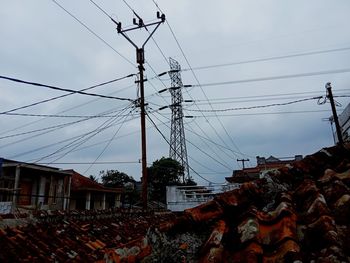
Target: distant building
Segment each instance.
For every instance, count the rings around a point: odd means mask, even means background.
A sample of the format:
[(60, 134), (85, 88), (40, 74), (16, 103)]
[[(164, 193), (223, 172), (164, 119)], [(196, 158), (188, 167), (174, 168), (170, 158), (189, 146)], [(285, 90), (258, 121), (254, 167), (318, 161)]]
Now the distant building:
[[(350, 141), (350, 103), (349, 103), (342, 113), (338, 116), (339, 122), (342, 132), (342, 136), (344, 141)], [(337, 136), (334, 137), (337, 139)]]
[(207, 202), (213, 199), (215, 195), (237, 188), (237, 186), (229, 185), (200, 186), (194, 185), (196, 186), (166, 186), (166, 208), (171, 211), (178, 212), (183, 211), (186, 209), (192, 208), (199, 205)]
[(121, 206), (120, 200), (123, 189), (106, 187), (72, 170), (63, 170), (58, 168), (35, 164), (22, 162), (0, 158), (0, 214), (5, 214), (14, 213), (17, 209), (32, 210), (70, 210), (75, 209), (79, 210), (102, 209), (112, 208)]
[(69, 192), (71, 180), (71, 173), (57, 168), (11, 160), (0, 158), (0, 213), (9, 213), (18, 208), (27, 209), (60, 210), (64, 210), (68, 209), (69, 199)]
[(69, 208), (72, 210), (91, 210), (93, 209), (102, 210), (110, 208), (121, 207), (120, 199), (121, 201), (122, 188), (116, 188), (106, 187), (78, 173), (73, 170), (69, 170), (70, 173), (72, 173), (71, 192), (70, 197), (70, 204)]
[(260, 178), (261, 178), (267, 173), (274, 170), (284, 167), (289, 164), (293, 163), (294, 161), (298, 161), (302, 159), (302, 155), (296, 155), (293, 159), (289, 158), (278, 158), (271, 156), (267, 158), (258, 156), (256, 157), (257, 163), (256, 167), (249, 168), (245, 168), (241, 170), (234, 170), (232, 176), (225, 178), (227, 182), (232, 183), (241, 183), (246, 182)]

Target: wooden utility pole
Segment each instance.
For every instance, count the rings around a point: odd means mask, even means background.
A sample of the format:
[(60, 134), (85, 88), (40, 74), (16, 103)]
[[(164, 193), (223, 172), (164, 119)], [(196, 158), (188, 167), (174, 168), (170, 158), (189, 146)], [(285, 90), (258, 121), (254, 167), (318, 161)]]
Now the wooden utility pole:
[[(143, 20), (135, 13), (138, 18), (138, 23), (134, 17), (133, 21), (134, 27), (123, 30), (121, 22), (118, 22), (111, 18), (113, 22), (117, 25), (117, 32), (121, 34), (125, 38), (136, 48), (136, 59), (138, 66), (140, 77), (140, 97), (138, 101), (141, 113), (141, 135), (142, 157), (142, 195), (143, 207), (146, 211), (148, 200), (148, 180), (147, 175), (146, 140), (145, 115), (146, 115), (145, 111), (144, 88), (144, 61), (145, 63), (144, 54), (144, 48), (146, 44), (160, 25), (160, 24), (165, 22), (165, 15), (157, 12), (157, 17), (159, 21), (147, 24), (144, 24)], [(126, 32), (138, 29), (144, 28), (148, 31), (147, 27), (151, 26), (156, 25), (152, 32), (150, 32), (148, 37), (140, 47), (135, 44), (126, 34)]]
[(344, 143), (342, 135), (342, 131), (339, 123), (338, 116), (336, 110), (334, 99), (333, 97), (331, 84), (329, 81), (326, 85), (327, 93), (327, 97), (330, 101), (333, 115), (333, 120), (335, 124), (338, 141), (338, 144), (342, 145), (340, 146), (344, 145)]

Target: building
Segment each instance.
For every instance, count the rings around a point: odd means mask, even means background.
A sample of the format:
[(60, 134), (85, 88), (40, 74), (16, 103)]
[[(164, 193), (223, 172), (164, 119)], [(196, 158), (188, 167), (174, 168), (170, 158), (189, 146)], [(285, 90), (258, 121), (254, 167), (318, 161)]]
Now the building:
[(297, 155), (293, 158), (278, 158), (271, 156), (267, 158), (258, 156), (256, 157), (257, 163), (256, 167), (246, 168), (239, 170), (234, 170), (232, 176), (224, 178), (230, 183), (241, 183), (246, 182), (264, 177), (265, 174), (269, 172), (286, 166), (287, 165), (291, 165), (294, 161), (299, 161), (303, 158), (302, 155)]
[(217, 194), (232, 190), (236, 188), (232, 185), (220, 185), (204, 186), (200, 186), (194, 185), (196, 186), (166, 186), (166, 208), (171, 211), (178, 212), (184, 211), (186, 209), (192, 208), (199, 205), (207, 202), (213, 199)]
[[(350, 141), (350, 103), (349, 103), (342, 113), (338, 116), (339, 122), (340, 128), (341, 126), (343, 140), (346, 141)], [(337, 138), (337, 136), (334, 137)]]
[(70, 203), (69, 208), (72, 210), (89, 210), (96, 209), (98, 210), (112, 208), (121, 206), (121, 200), (122, 188), (114, 188), (106, 187), (78, 173), (73, 170), (68, 170), (72, 175)]
[(29, 163), (22, 162), (0, 158), (0, 213), (9, 213), (18, 208), (26, 209), (59, 210), (64, 210), (68, 209), (70, 193), (71, 173), (57, 168)]

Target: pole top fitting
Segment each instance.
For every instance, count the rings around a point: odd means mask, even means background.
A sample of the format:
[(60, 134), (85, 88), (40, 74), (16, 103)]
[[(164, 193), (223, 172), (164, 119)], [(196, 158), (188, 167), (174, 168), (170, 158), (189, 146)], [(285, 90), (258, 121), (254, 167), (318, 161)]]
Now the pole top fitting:
[(159, 10), (157, 13), (157, 17), (159, 20), (160, 18), (163, 23), (165, 20), (165, 14), (160, 14)]

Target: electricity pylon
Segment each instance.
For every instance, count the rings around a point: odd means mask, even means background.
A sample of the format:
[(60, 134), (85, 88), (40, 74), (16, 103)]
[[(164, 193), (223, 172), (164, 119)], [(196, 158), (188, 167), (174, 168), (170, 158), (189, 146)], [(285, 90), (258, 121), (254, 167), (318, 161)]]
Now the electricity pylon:
[(181, 69), (180, 65), (175, 59), (169, 58), (170, 65), (170, 69), (169, 73), (171, 80), (171, 87), (169, 88), (172, 98), (172, 103), (170, 107), (172, 112), (171, 125), (170, 146), (169, 157), (177, 161), (182, 165), (183, 169), (182, 179), (185, 183), (185, 178), (189, 180), (189, 170), (187, 153), (185, 135), (183, 121), (183, 113), (182, 104), (183, 100), (181, 87), (183, 87), (180, 71)]

